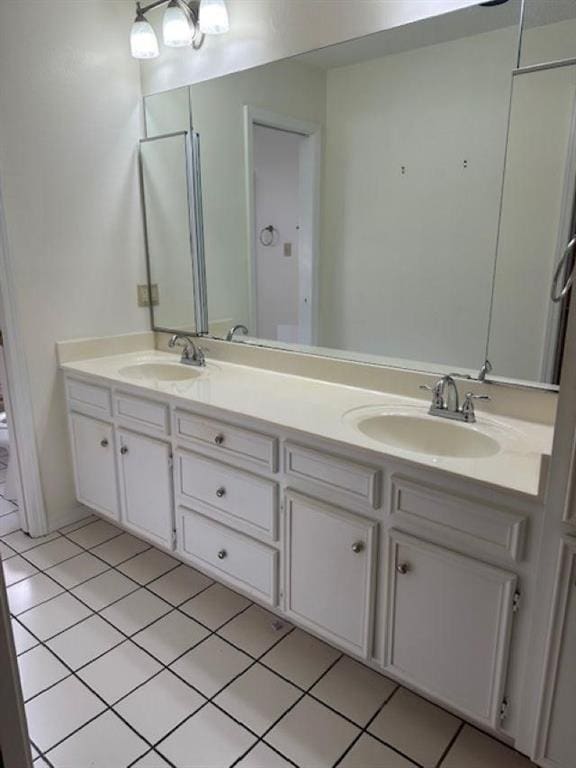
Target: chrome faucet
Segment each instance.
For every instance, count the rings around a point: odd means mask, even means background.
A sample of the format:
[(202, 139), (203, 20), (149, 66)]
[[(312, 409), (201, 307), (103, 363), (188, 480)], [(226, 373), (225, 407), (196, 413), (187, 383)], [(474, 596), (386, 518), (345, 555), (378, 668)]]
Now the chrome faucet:
[(181, 334), (174, 334), (169, 340), (168, 345), (171, 349), (177, 346), (183, 347), (180, 362), (187, 365), (202, 367), (206, 365), (204, 352), (197, 346), (189, 335)]
[(459, 395), (456, 382), (452, 375), (445, 375), (438, 380), (433, 386), (421, 385), (420, 388), (432, 392), (432, 402), (428, 414), (454, 420), (463, 421), (467, 423), (474, 423), (476, 420), (474, 405), (474, 400), (490, 400), (491, 398), (486, 395), (477, 395), (471, 392), (466, 394), (461, 408), (459, 404)]
[(231, 327), (226, 336), (226, 341), (233, 341), (234, 334), (238, 331), (242, 331), (243, 335), (248, 335), (249, 331), (245, 325), (241, 324), (238, 324)]

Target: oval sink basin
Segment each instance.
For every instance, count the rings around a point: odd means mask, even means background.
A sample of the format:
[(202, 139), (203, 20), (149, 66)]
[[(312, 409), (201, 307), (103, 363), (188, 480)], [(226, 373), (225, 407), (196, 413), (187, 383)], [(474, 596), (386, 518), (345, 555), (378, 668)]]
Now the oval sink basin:
[(135, 380), (151, 380), (171, 382), (189, 380), (195, 379), (206, 371), (206, 367), (188, 367), (182, 364), (158, 363), (141, 363), (124, 367), (119, 370), (119, 374), (127, 378)]
[(389, 414), (364, 417), (356, 423), (357, 429), (365, 435), (380, 442), (400, 449), (439, 456), (459, 458), (479, 458), (492, 456), (500, 452), (500, 445), (495, 439), (475, 429), (470, 425), (460, 425), (449, 421), (413, 415)]

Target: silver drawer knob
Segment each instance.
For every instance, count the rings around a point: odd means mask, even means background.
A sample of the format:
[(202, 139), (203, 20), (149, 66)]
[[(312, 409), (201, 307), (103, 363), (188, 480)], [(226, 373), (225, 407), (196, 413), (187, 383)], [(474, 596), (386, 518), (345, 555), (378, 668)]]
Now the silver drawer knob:
[(227, 555), (227, 553), (225, 549), (221, 549), (223, 550), (218, 551), (217, 555), (219, 559), (223, 560)]
[(398, 573), (403, 575), (407, 573), (411, 570), (409, 564), (407, 563), (400, 563), (396, 565), (396, 569)]
[(215, 444), (221, 446), (224, 442), (225, 438), (223, 434), (217, 434), (214, 439)]
[(109, 443), (108, 439), (105, 438), (100, 441), (100, 445), (104, 448), (108, 447)]
[(222, 498), (225, 495), (226, 491), (224, 487), (219, 487), (216, 491), (216, 495), (218, 498)]
[(353, 552), (357, 554), (363, 551), (364, 549), (364, 543), (360, 541), (358, 542), (354, 542), (351, 547)]
[(127, 446), (123, 446), (120, 448), (120, 452), (122, 455), (126, 455), (128, 452), (128, 448)]

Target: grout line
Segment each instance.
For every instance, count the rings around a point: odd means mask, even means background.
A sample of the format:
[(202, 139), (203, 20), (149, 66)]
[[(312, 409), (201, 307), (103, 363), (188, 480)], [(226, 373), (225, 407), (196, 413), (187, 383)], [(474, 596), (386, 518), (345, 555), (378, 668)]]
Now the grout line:
[(465, 723), (462, 721), (456, 731), (456, 732), (445, 749), (437, 763), (435, 768), (440, 768), (440, 767), (448, 755), (460, 734), (464, 727)]

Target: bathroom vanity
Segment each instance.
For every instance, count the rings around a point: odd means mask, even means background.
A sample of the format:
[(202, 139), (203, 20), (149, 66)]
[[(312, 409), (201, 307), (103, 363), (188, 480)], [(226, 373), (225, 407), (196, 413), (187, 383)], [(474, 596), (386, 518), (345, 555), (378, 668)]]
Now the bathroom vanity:
[(362, 422), (391, 413), (442, 427), (444, 421), (428, 414), (428, 400), (347, 386), (209, 359), (205, 369), (181, 365), (173, 354), (154, 351), (70, 362), (63, 365), (78, 501), (291, 621), (477, 723), (513, 739), (521, 705), (528, 639), (525, 615), (531, 601), (542, 504), (541, 491), (551, 447), (552, 427), (479, 412), (477, 424), (445, 424), (452, 430), (461, 430), (465, 442), (449, 439), (440, 456), (396, 444), (363, 433)]

